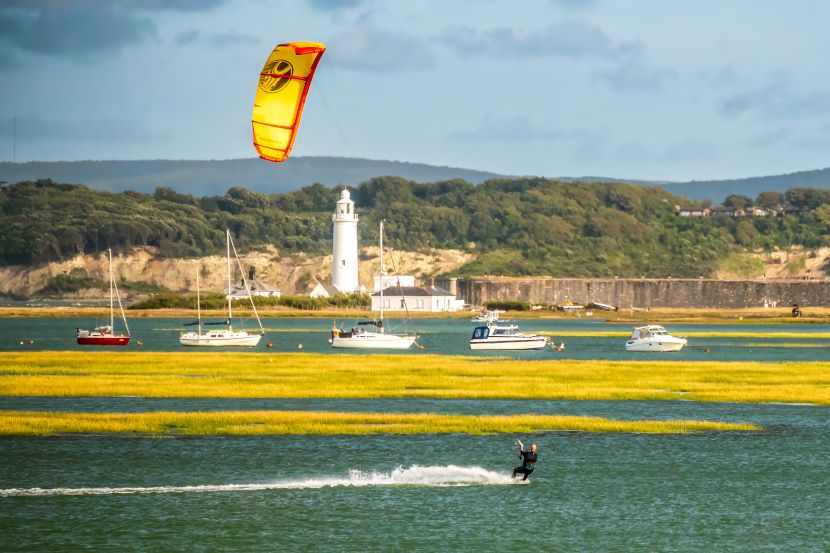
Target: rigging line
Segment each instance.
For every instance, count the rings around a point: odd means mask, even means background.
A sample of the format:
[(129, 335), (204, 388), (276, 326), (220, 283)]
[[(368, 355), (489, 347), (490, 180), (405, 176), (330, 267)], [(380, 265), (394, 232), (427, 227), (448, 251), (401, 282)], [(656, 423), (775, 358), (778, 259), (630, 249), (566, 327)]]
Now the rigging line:
[[(249, 287), (234, 243), (229, 232), (228, 233), (228, 240), (230, 245), (233, 250), (236, 260), (238, 268), (239, 268), (243, 284), (251, 304), (252, 309), (261, 331), (264, 336), (265, 332), (260, 319)], [(232, 286), (229, 286), (229, 297), (232, 293)], [(228, 302), (232, 301), (230, 298)]]
[[(409, 329), (407, 323), (410, 318), (410, 316), (407, 303), (400, 284), (400, 276), (397, 270), (393, 253), (392, 252), (390, 247), (390, 257), (392, 261), (393, 269), (395, 274), (399, 293), (400, 293), (405, 310), (406, 315), (406, 319), (403, 325), (406, 333), (409, 334)], [(383, 284), (381, 281), (381, 288)]]
[[(325, 97), (324, 88), (326, 87), (318, 87), (319, 95), (325, 108), (332, 120), (334, 126), (338, 134), (345, 145), (351, 158), (355, 156), (353, 148), (343, 132), (332, 110), (331, 110)], [(336, 82), (337, 80), (336, 75), (330, 64), (323, 64), (323, 66), (329, 69)]]

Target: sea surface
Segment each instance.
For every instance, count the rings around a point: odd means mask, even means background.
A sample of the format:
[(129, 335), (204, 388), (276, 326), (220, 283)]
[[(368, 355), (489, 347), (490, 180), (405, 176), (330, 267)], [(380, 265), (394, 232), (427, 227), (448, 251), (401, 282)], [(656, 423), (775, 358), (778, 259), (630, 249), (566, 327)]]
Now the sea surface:
[[(468, 344), (474, 327), (478, 324), (465, 319), (415, 319), (406, 324), (399, 320), (387, 320), (387, 332), (417, 331), (422, 349), (412, 348), (404, 353), (418, 355), (423, 353), (509, 357), (528, 359), (630, 359), (799, 361), (830, 359), (830, 324), (669, 324), (665, 326), (672, 334), (683, 336), (689, 333), (707, 333), (706, 337), (689, 337), (689, 345), (678, 353), (634, 353), (625, 351), (624, 344), (634, 325), (609, 324), (600, 319), (536, 319), (515, 321), (522, 331), (551, 333), (551, 342), (566, 344), (563, 351), (546, 350), (518, 352), (470, 352)], [(75, 328), (88, 328), (109, 322), (101, 318), (0, 318), (0, 351), (75, 350), (91, 351), (89, 346), (78, 346), (75, 342)], [(355, 319), (332, 320), (316, 318), (263, 318), (267, 333), (256, 348), (235, 348), (236, 351), (250, 351), (266, 353), (296, 351), (355, 354), (356, 350), (332, 349), (328, 343), (332, 323), (347, 329), (357, 324)], [(133, 340), (126, 349), (132, 351), (205, 351), (204, 348), (187, 348), (179, 345), (179, 335), (191, 319), (149, 318), (128, 319)], [(253, 331), (257, 328), (254, 320), (235, 320), (235, 327)], [(620, 336), (574, 336), (570, 333), (585, 334), (619, 332)], [(781, 338), (773, 335), (784, 332), (795, 333), (796, 337)], [(105, 348), (92, 346), (92, 350), (124, 350), (118, 347)], [(728, 333), (744, 333), (748, 336), (734, 337)], [(122, 331), (121, 322), (116, 321), (116, 331)], [(368, 350), (360, 350), (359, 354), (373, 354)]]
[[(418, 412), (457, 414), (570, 414), (625, 419), (699, 419), (757, 423), (765, 428), (760, 432), (719, 432), (679, 435), (620, 433), (546, 432), (524, 435), (364, 435), (159, 437), (98, 435), (0, 438), (0, 551), (93, 551), (503, 551), (521, 549), (540, 551), (830, 551), (830, 408), (812, 405), (709, 403), (682, 401), (552, 401), (391, 399), (340, 400), (312, 399), (171, 399), (128, 397), (0, 397), (0, 409), (78, 412), (214, 411), (268, 409), (391, 413)], [(556, 342), (565, 341), (566, 350), (513, 353), (518, 358), (767, 360), (827, 360), (829, 325), (667, 325), (674, 334), (698, 332), (713, 336), (690, 338), (690, 347), (676, 354), (636, 354), (624, 352), (624, 337), (567, 336), (571, 333), (631, 330), (597, 320), (520, 320), (523, 331), (551, 331)], [(95, 325), (94, 319), (0, 319), (0, 350), (76, 350), (74, 327)], [(340, 354), (326, 344), (331, 321), (318, 319), (265, 319), (269, 333), (261, 345), (246, 352), (304, 351)], [(425, 350), (410, 350), (413, 364), (422, 352), (468, 355), (467, 341), (475, 323), (461, 320), (415, 320)], [(131, 319), (134, 342), (129, 351), (205, 351), (180, 348), (177, 337), (184, 319)], [(528, 484), (511, 480), (515, 439), (539, 444), (540, 462)], [(797, 332), (797, 338), (777, 338), (764, 335)], [(717, 337), (724, 332), (749, 333), (748, 337)]]
[[(557, 413), (639, 419), (690, 418), (758, 422), (765, 432), (720, 432), (684, 435), (608, 434), (549, 432), (530, 435), (298, 436), (150, 438), (95, 435), (0, 439), (0, 545), (3, 551), (436, 551), (710, 551), (828, 551), (830, 547), (830, 411), (824, 407), (793, 405), (754, 405), (677, 402), (614, 402), (402, 400), (145, 400), (134, 398), (19, 398), (2, 400), (4, 408), (93, 411), (170, 409), (185, 410), (291, 408), (374, 411), (379, 412), (420, 411), (447, 413)], [(515, 438), (538, 443), (541, 459), (528, 485), (510, 480)]]

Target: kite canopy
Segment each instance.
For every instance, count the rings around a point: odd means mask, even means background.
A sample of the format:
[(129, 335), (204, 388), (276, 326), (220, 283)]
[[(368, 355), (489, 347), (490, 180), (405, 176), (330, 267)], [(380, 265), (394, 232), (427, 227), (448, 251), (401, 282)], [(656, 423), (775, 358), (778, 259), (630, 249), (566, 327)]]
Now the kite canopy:
[(253, 143), (260, 157), (273, 162), (281, 162), (288, 158), (293, 145), (307, 94), (317, 65), (326, 47), (322, 44), (310, 42), (293, 42), (277, 45), (267, 59), (261, 72), (254, 102), (252, 118)]

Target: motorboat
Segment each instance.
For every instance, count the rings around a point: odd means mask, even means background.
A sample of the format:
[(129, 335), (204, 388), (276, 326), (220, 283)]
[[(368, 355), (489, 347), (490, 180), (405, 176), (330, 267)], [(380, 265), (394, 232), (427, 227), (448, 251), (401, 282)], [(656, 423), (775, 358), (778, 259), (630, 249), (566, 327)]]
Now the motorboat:
[(627, 351), (643, 352), (647, 351), (660, 352), (673, 352), (680, 351), (687, 343), (687, 338), (672, 336), (664, 327), (657, 325), (649, 325), (634, 328), (633, 332), (625, 346)]
[[(417, 335), (408, 333), (402, 334), (387, 333), (384, 325), (383, 286), (380, 286), (380, 314), (379, 319), (359, 322), (357, 326), (353, 327), (349, 330), (340, 329), (333, 325), (329, 341), (330, 345), (334, 348), (377, 349), (407, 349), (416, 343)], [(380, 267), (381, 284), (385, 273), (384, 266), (383, 233), (383, 219), (379, 225)]]
[[(131, 338), (129, 329), (118, 291), (112, 267), (112, 258), (111, 249), (108, 249), (110, 296), (110, 319), (108, 325), (97, 326), (92, 330), (76, 328), (76, 341), (78, 345), (118, 346), (127, 346)], [(114, 332), (114, 309), (115, 299), (117, 301), (125, 328), (126, 334), (121, 333), (117, 335)]]
[[(187, 323), (183, 326), (196, 326), (197, 330), (180, 333), (180, 345), (185, 346), (210, 347), (228, 347), (241, 346), (252, 347), (257, 345), (265, 333), (252, 298), (247, 280), (246, 280), (234, 245), (229, 230), (226, 230), (227, 251), (228, 289), (228, 316), (226, 320), (215, 322), (202, 322), (201, 313), (199, 281), (199, 270), (196, 271), (196, 284), (197, 294), (196, 298), (197, 314), (197, 321)], [(243, 330), (234, 330), (232, 324), (232, 308), (233, 296), (231, 263), (230, 258), (232, 248), (242, 277), (242, 284), (250, 301), (252, 310), (260, 329), (259, 333), (248, 332)], [(203, 326), (225, 326), (226, 328), (203, 331)]]
[(473, 322), (482, 322), (487, 324), (491, 324), (499, 320), (499, 316), (504, 312), (500, 310), (490, 310), (484, 309), (479, 316), (470, 320)]
[(470, 342), (470, 350), (536, 350), (545, 348), (548, 344), (548, 338), (540, 335), (522, 333), (515, 324), (500, 324), (494, 323), (484, 326), (479, 326), (474, 329)]

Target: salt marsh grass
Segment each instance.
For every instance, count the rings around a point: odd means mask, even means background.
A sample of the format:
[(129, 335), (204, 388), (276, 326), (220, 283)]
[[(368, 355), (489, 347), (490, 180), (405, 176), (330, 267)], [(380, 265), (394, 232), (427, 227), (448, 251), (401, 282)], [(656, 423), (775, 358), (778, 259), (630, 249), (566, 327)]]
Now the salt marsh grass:
[(520, 360), (459, 356), (423, 355), (342, 355), (302, 353), (142, 352), (1, 352), (0, 357), (0, 396), (120, 396), (218, 398), (392, 398), (626, 400), (683, 400), (729, 402), (792, 402), (830, 405), (830, 362), (782, 362), (648, 361)]
[(128, 433), (170, 435), (274, 435), (297, 434), (380, 434), (461, 433), (469, 434), (524, 433), (552, 431), (664, 433), (683, 433), (707, 431), (758, 431), (761, 427), (751, 424), (688, 420), (616, 420), (594, 417), (547, 415), (479, 416), (443, 415), (426, 413), (408, 414), (266, 411), (180, 413), (176, 412), (126, 413), (56, 413), (21, 411), (0, 411), (0, 435), (53, 435), (79, 433)]

